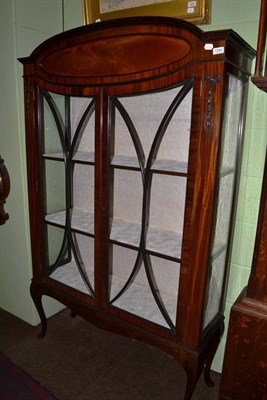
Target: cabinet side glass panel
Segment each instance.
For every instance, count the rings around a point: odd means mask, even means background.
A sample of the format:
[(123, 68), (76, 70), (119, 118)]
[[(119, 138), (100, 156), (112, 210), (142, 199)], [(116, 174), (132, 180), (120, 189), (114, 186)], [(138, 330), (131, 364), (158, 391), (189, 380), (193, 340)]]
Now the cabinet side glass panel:
[(109, 304), (142, 318), (175, 331), (176, 312), (177, 307), (184, 219), (184, 214), (191, 121), (193, 80), (189, 79), (185, 84), (167, 90), (140, 95), (110, 99), (110, 141), (109, 145), (110, 171), (109, 183), (110, 191), (110, 238), (109, 243), (110, 261)]
[(210, 262), (211, 266), (209, 280), (207, 287), (206, 307), (204, 317), (204, 328), (210, 323), (220, 310), (222, 291), (225, 271), (229, 232), (232, 209), (233, 196), (236, 176), (236, 167), (238, 146), (240, 127), (240, 120), (242, 108), (242, 101), (244, 85), (242, 81), (231, 75), (228, 76), (228, 89), (225, 104), (225, 109), (223, 125), (219, 173), (217, 178), (218, 198), (216, 208), (216, 214), (214, 234)]
[(65, 96), (41, 90), (40, 95), (41, 113), (42, 117), (40, 122), (43, 154), (43, 172), (45, 202), (44, 217), (46, 237), (46, 255), (47, 275), (56, 280), (79, 291), (87, 293), (94, 297), (94, 199), (93, 194), (94, 185), (94, 99)]

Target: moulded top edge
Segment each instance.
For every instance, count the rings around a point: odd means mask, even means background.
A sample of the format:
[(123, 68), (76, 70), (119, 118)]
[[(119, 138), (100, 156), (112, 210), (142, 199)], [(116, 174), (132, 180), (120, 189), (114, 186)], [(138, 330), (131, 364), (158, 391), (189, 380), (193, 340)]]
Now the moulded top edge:
[(110, 31), (110, 36), (118, 34), (123, 29), (127, 30), (127, 26), (131, 30), (134, 26), (136, 29), (136, 33), (138, 33), (138, 26), (144, 26), (151, 27), (151, 32), (158, 33), (162, 32), (163, 26), (173, 28), (179, 29), (190, 32), (196, 37), (201, 38), (203, 31), (195, 25), (189, 22), (180, 19), (168, 17), (132, 17), (109, 20), (99, 22), (72, 29), (56, 35), (44, 41), (32, 52), (30, 56), (19, 58), (19, 61), (23, 64), (33, 63), (41, 54), (54, 47), (58, 49), (80, 43), (94, 35), (99, 35), (104, 36), (106, 31)]
[(56, 35), (48, 39), (42, 43), (33, 51), (29, 57), (23, 57), (18, 60), (23, 64), (29, 64), (34, 62), (45, 53), (48, 54), (54, 50), (58, 51), (87, 41), (96, 38), (117, 36), (124, 32), (124, 34), (131, 33), (141, 33), (142, 29), (147, 28), (147, 33), (161, 34), (162, 35), (167, 34), (168, 28), (173, 30), (171, 34), (175, 35), (187, 32), (203, 42), (218, 40), (225, 40), (232, 43), (243, 53), (252, 60), (256, 54), (255, 50), (239, 35), (233, 29), (209, 31), (205, 32), (195, 25), (187, 21), (175, 18), (167, 17), (145, 17), (131, 17), (104, 21), (87, 25), (72, 29)]
[(245, 54), (252, 60), (256, 56), (256, 52), (254, 48), (247, 43), (240, 35), (233, 30), (231, 29), (227, 29), (223, 30), (216, 30), (212, 31), (202, 32), (202, 40), (207, 41), (221, 40), (225, 40), (230, 42), (236, 46), (241, 52)]

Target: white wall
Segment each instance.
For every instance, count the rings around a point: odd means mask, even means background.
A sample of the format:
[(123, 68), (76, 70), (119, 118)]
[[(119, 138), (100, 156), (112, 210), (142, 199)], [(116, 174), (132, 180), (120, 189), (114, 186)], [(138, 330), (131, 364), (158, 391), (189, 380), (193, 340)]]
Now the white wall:
[[(17, 61), (18, 57), (28, 56), (36, 46), (48, 38), (63, 31), (63, 19), (65, 30), (82, 24), (82, 5), (81, 0), (64, 0), (64, 11), (62, 7), (62, 0), (0, 0), (0, 52), (1, 56), (0, 71), (0, 153), (4, 159), (9, 172), (11, 183), (11, 191), (7, 201), (5, 209), (9, 214), (10, 218), (6, 224), (0, 227), (0, 307), (32, 324), (36, 324), (39, 320), (29, 294), (29, 287), (32, 274), (29, 231), (27, 189), (24, 121), (22, 65)], [(45, 308), (48, 316), (54, 313), (62, 306), (50, 299), (44, 299)]]

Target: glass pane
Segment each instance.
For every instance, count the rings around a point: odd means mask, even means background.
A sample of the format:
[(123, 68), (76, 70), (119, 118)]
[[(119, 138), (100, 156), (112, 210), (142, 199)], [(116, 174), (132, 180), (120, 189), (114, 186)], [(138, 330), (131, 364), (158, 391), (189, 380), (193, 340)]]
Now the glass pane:
[(214, 234), (211, 256), (211, 274), (209, 282), (207, 286), (207, 308), (205, 312), (205, 320), (204, 327), (216, 316), (219, 311), (225, 267), (226, 254), (228, 243), (229, 231), (236, 172), (236, 166), (238, 146), (241, 110), (244, 84), (235, 77), (230, 75), (228, 83), (228, 91), (226, 99), (222, 135), (220, 163), (220, 168), (217, 180), (218, 190), (218, 198), (216, 208), (216, 214)]
[[(111, 99), (110, 116), (110, 155), (111, 163), (110, 188), (110, 213), (112, 217), (111, 225), (110, 246), (110, 291), (115, 305), (141, 317), (171, 329), (175, 327), (183, 230), (187, 175), (192, 105), (192, 81), (188, 80), (185, 85), (168, 90), (141, 95)], [(117, 299), (116, 297), (125, 284), (128, 288)], [(128, 279), (132, 281), (131, 286), (126, 284)], [(175, 292), (170, 288), (175, 285)], [(125, 247), (114, 246), (120, 244)], [(119, 268), (123, 264), (123, 271)]]
[(46, 225), (46, 233), (47, 237), (46, 246), (47, 270), (47, 274), (51, 270), (57, 261), (60, 265), (68, 262), (69, 256), (68, 247), (65, 238), (65, 230), (56, 226)]
[[(190, 135), (191, 123), (192, 105), (192, 101), (193, 89), (191, 89), (185, 96), (181, 103), (178, 107), (171, 119), (164, 135), (158, 151), (157, 160), (171, 160), (182, 163), (186, 164), (188, 163), (189, 147)], [(176, 91), (173, 88), (172, 91)]]
[(63, 153), (62, 147), (61, 138), (63, 134), (64, 118), (65, 96), (49, 92), (43, 91), (43, 130), (43, 153), (47, 154), (54, 153), (62, 155)]
[(221, 155), (221, 169), (222, 171), (226, 169), (235, 168), (235, 164), (236, 160), (238, 139), (240, 119), (240, 114), (243, 92), (244, 86), (243, 82), (235, 77), (230, 75), (229, 77), (228, 90), (228, 95), (226, 100), (224, 117), (223, 128), (222, 142)]
[(227, 244), (229, 229), (231, 213), (231, 207), (233, 194), (234, 182), (234, 174), (232, 173), (218, 179), (219, 189), (217, 209), (216, 227), (214, 237), (213, 248), (218, 248), (218, 246), (226, 246)]
[(212, 261), (211, 270), (211, 274), (209, 286), (209, 293), (206, 306), (204, 322), (204, 328), (208, 325), (217, 314), (219, 310), (222, 293), (223, 281), (224, 275), (224, 271), (226, 256), (226, 251), (223, 251), (216, 259)]
[(66, 201), (65, 192), (66, 188), (65, 173), (65, 166), (63, 162), (52, 160), (44, 160), (44, 175), (45, 207), (45, 214), (55, 213), (59, 211), (65, 210), (66, 206)]
[(117, 218), (125, 219), (132, 222), (141, 224), (142, 210), (142, 203), (143, 193), (142, 178), (139, 172), (123, 170), (118, 169), (114, 171), (114, 198), (113, 215), (114, 219)]
[(186, 182), (186, 178), (158, 174), (154, 174), (152, 182), (150, 204), (150, 226), (165, 230), (177, 232), (182, 234), (184, 218), (185, 198)]
[(47, 271), (55, 279), (82, 292), (94, 295), (94, 241), (90, 236), (94, 236), (94, 152), (95, 120), (94, 99), (64, 96), (49, 92), (40, 90), (43, 106), (43, 115), (40, 126), (43, 139), (43, 151), (45, 206), (46, 236)]
[(70, 100), (71, 131), (71, 136), (73, 147), (74, 145), (73, 159), (77, 161), (87, 161), (94, 162), (95, 140), (95, 119), (94, 100), (91, 98), (71, 97)]
[(70, 97), (57, 94), (46, 91), (42, 91), (43, 107), (42, 132), (43, 130), (43, 153), (50, 156), (53, 154), (63, 158), (63, 153), (67, 158), (67, 151), (74, 160), (89, 161), (94, 161), (94, 140), (95, 126), (94, 99), (90, 98)]
[(92, 166), (80, 164), (75, 164), (73, 170), (73, 212), (80, 210), (83, 212), (87, 212), (93, 214), (94, 212), (94, 169)]
[(76, 234), (75, 237), (74, 244), (76, 248), (76, 251), (79, 257), (83, 271), (90, 283), (93, 289), (94, 289), (94, 239), (90, 237), (78, 234)]
[[(68, 257), (63, 262), (64, 256), (59, 254), (57, 257), (62, 257), (62, 261), (52, 265), (53, 269), (49, 277), (77, 290), (93, 296), (94, 284), (94, 241), (91, 237), (76, 234), (72, 234), (72, 238), (67, 237), (66, 244)], [(56, 247), (52, 240), (51, 229), (55, 230), (55, 228), (48, 225), (49, 235), (48, 252), (50, 253)], [(62, 228), (61, 231), (65, 232)]]
[[(110, 298), (113, 305), (117, 307), (165, 327), (170, 327), (166, 321), (161, 310), (158, 306), (154, 297), (145, 271), (144, 262), (140, 263), (136, 276), (131, 280), (131, 284), (119, 295), (129, 279), (135, 265), (136, 264), (137, 252), (121, 247), (113, 245), (112, 252), (112, 264), (113, 266), (110, 277)], [(154, 257), (150, 257), (153, 273), (153, 279), (157, 293), (162, 303), (165, 312), (169, 317), (173, 325), (175, 325), (180, 269), (180, 264)]]
[[(182, 87), (177, 87), (170, 90), (146, 94), (141, 96), (137, 96), (120, 98), (119, 100), (126, 111), (134, 127), (141, 142), (146, 161), (147, 161), (151, 148), (157, 132), (170, 106), (178, 94), (182, 92)], [(192, 99), (192, 88), (184, 97), (181, 103), (170, 120), (167, 126), (166, 132), (158, 151), (158, 159), (163, 159), (188, 162), (188, 153), (191, 121)], [(114, 151), (115, 156), (130, 156), (137, 157), (131, 136), (124, 120), (117, 108), (115, 109), (115, 125), (116, 137)]]

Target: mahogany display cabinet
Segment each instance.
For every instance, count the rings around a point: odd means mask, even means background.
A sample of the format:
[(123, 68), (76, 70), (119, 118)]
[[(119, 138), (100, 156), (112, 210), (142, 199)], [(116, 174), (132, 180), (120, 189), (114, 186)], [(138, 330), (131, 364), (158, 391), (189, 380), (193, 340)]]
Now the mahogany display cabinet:
[(184, 400), (190, 399), (203, 368), (207, 384), (211, 385), (210, 366), (223, 332), (223, 316), (242, 144), (242, 135), (248, 82), (254, 50), (232, 30), (203, 33), (199, 28), (185, 21), (162, 17), (137, 17), (103, 22), (81, 27), (58, 35), (42, 43), (29, 57), (20, 59), (24, 65), (25, 109), (30, 220), (33, 268), (31, 295), (41, 318), (42, 328), (40, 336), (45, 336), (47, 324), (41, 297), (46, 295), (58, 300), (77, 314), (99, 327), (138, 339), (162, 349), (176, 359), (186, 371), (187, 381)]

